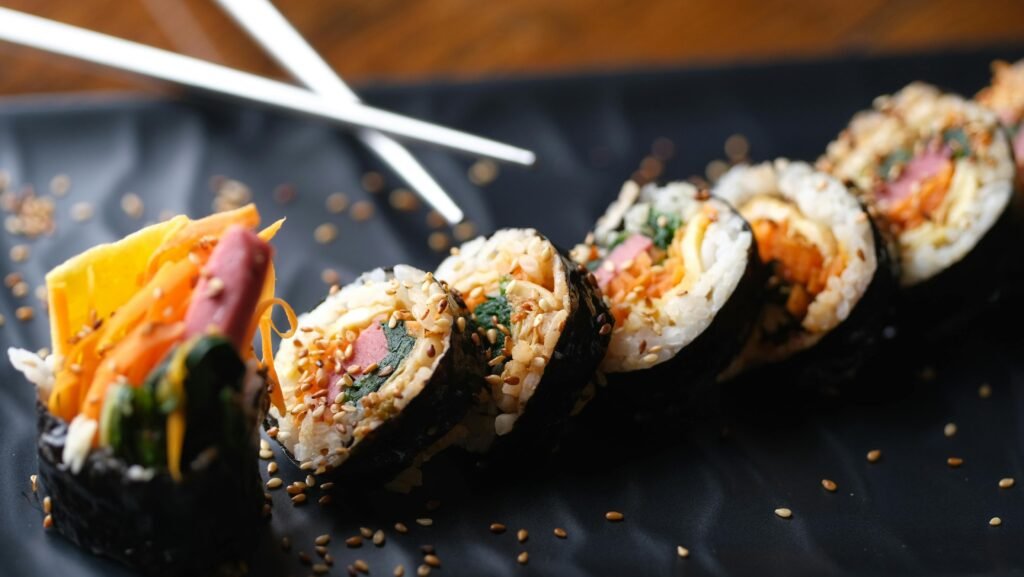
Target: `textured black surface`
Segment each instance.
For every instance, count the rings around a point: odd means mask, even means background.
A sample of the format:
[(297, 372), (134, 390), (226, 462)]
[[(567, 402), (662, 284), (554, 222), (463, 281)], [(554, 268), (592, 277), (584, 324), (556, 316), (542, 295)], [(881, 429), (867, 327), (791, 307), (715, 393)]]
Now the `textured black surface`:
[[(875, 404), (828, 404), (788, 393), (787, 382), (765, 382), (756, 400), (726, 398), (695, 422), (639, 437), (618, 421), (592, 432), (585, 446), (567, 446), (556, 464), (499, 482), (482, 480), (457, 456), (438, 457), (427, 466), (428, 486), (406, 497), (381, 494), (354, 497), (328, 512), (311, 503), (294, 509), (282, 491), (274, 493), (274, 519), (254, 546), (253, 575), (307, 575), (295, 552), (313, 553), (313, 536), (330, 531), (335, 576), (358, 557), (369, 562), (373, 575), (387, 575), (400, 562), (409, 576), (421, 561), (420, 544), (434, 544), (448, 575), (912, 575), (1021, 573), (1024, 562), (1024, 486), (1000, 491), (996, 481), (1010, 475), (1024, 482), (1024, 374), (1020, 337), (976, 329), (923, 356), (896, 350), (871, 384), (893, 395)], [(371, 102), (535, 148), (543, 164), (533, 171), (505, 168), (496, 182), (479, 193), (464, 179), (468, 161), (429, 150), (420, 155), (485, 233), (499, 226), (534, 226), (565, 247), (581, 239), (657, 136), (669, 136), (677, 145), (666, 176), (686, 177), (721, 155), (724, 138), (736, 132), (748, 135), (756, 161), (782, 155), (813, 160), (851, 115), (877, 95), (919, 78), (970, 94), (987, 82), (990, 59), (1021, 57), (1022, 49), (982, 53), (517, 81), (473, 85), (381, 88), (365, 92)], [(323, 266), (336, 266), (349, 281), (360, 271), (404, 261), (431, 269), (441, 258), (427, 247), (423, 213), (393, 213), (384, 198), (362, 194), (357, 180), (369, 161), (348, 139), (319, 124), (203, 102), (7, 102), (0, 109), (0, 164), (18, 184), (32, 183), (41, 189), (58, 172), (72, 176), (72, 193), (58, 204), (58, 233), (32, 242), (32, 259), (17, 265), (0, 258), (0, 273), (18, 270), (38, 285), (45, 270), (87, 246), (122, 236), (142, 224), (119, 210), (120, 196), (132, 190), (145, 198), (147, 220), (165, 209), (203, 215), (211, 207), (207, 179), (220, 173), (250, 184), (267, 219), (290, 216), (278, 240), (280, 290), (300, 310), (316, 305), (327, 289), (318, 281)], [(0, 573), (6, 575), (128, 575), (126, 571), (42, 530), (40, 506), (29, 494), (28, 475), (35, 471), (33, 390), (0, 362), (0, 439), (4, 456), (0, 472)], [(12, 319), (17, 300), (7, 295), (0, 304), (2, 344), (38, 347), (48, 342), (44, 315), (25, 325)], [(337, 189), (378, 204), (378, 217), (360, 224), (324, 213), (323, 198)], [(341, 540), (362, 526), (381, 527), (389, 534), (386, 547), (346, 550)], [(312, 227), (329, 220), (340, 224), (339, 239), (327, 247), (312, 242)], [(69, 220), (72, 202), (95, 202), (98, 215), (85, 226)], [(286, 209), (270, 200), (275, 185), (293, 183), (300, 197)], [(602, 517), (609, 508), (625, 512), (625, 522), (610, 524)], [(510, 532), (496, 537), (486, 530), (494, 520), (507, 524)], [(955, 438), (943, 437), (943, 424), (953, 421), (960, 427)], [(823, 476), (840, 484), (834, 495), (820, 489)], [(930, 381), (915, 378), (926, 362), (936, 370)], [(280, 458), (285, 479), (299, 479), (299, 472)], [(531, 531), (528, 543), (516, 543), (514, 533), (520, 526)], [(863, 455), (878, 447), (883, 460), (870, 466)], [(782, 505), (795, 511), (790, 521), (772, 515)], [(294, 545), (286, 555), (276, 543), (286, 534)], [(411, 532), (398, 536), (390, 526), (401, 519)], [(677, 543), (690, 548), (688, 561), (675, 557)], [(1017, 328), (1018, 314), (1004, 314), (1003, 326)], [(965, 458), (963, 468), (947, 468), (948, 456)], [(528, 567), (514, 563), (521, 550), (531, 553)], [(0, 233), (4, 254), (18, 239)], [(429, 514), (433, 527), (419, 527), (412, 519)], [(979, 399), (980, 384), (991, 384), (992, 398)], [(441, 499), (441, 509), (426, 514), (424, 503)], [(569, 531), (565, 541), (551, 535), (557, 525)], [(987, 524), (995, 514), (1004, 519), (999, 529)], [(195, 512), (197, 525), (211, 513)]]

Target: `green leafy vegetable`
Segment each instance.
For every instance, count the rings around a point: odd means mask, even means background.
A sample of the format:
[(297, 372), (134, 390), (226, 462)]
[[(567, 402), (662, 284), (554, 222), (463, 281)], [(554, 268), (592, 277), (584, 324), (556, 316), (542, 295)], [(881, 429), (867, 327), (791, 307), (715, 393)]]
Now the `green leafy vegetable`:
[(650, 238), (660, 249), (665, 250), (671, 243), (675, 235), (676, 231), (682, 224), (680, 215), (674, 214), (669, 214), (660, 212), (652, 208), (649, 212), (647, 223), (651, 230)]
[(971, 148), (969, 138), (962, 128), (957, 127), (945, 130), (942, 135), (943, 143), (950, 147), (953, 153), (953, 158), (961, 158), (971, 155)]
[(612, 250), (617, 246), (625, 241), (632, 234), (627, 231), (623, 230), (616, 233), (611, 242), (608, 246), (608, 250)]
[(894, 151), (885, 157), (878, 169), (878, 176), (884, 180), (890, 180), (894, 173), (894, 169), (908, 163), (912, 157), (911, 150), (902, 148)]
[[(387, 342), (387, 355), (377, 363), (380, 368), (375, 372), (360, 376), (345, 392), (345, 401), (353, 403), (357, 402), (366, 395), (379, 389), (387, 379), (411, 353), (417, 339), (408, 334), (404, 321), (399, 321), (392, 329), (385, 323), (381, 323)], [(392, 370), (382, 376), (381, 371), (390, 366)]]

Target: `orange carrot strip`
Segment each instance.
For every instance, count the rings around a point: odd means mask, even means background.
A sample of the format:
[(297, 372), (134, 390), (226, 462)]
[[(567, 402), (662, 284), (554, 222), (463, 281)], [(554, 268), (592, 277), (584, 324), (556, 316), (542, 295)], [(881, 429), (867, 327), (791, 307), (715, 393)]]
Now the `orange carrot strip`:
[(238, 224), (253, 229), (257, 227), (260, 219), (258, 211), (252, 203), (238, 209), (214, 214), (204, 218), (190, 222), (166, 239), (151, 257), (147, 267), (146, 280), (151, 279), (165, 262), (171, 262), (186, 258), (190, 252), (197, 248), (204, 239), (218, 238), (232, 225)]
[[(81, 339), (69, 350), (63, 361), (63, 367), (58, 371), (54, 387), (47, 401), (49, 411), (56, 416), (70, 422), (77, 413), (84, 393), (83, 383), (91, 382), (92, 374), (95, 369), (96, 345), (100, 336), (99, 332), (92, 332)], [(76, 370), (70, 370), (73, 365)]]
[[(100, 343), (100, 350), (104, 350), (135, 328), (144, 317), (150, 316), (154, 313), (162, 314), (167, 306), (173, 306), (184, 300), (188, 300), (199, 274), (199, 267), (188, 258), (163, 266), (146, 286), (136, 293), (129, 301), (119, 308), (103, 329), (104, 336)], [(181, 319), (159, 318), (155, 319), (171, 322)]]
[(258, 233), (259, 238), (265, 242), (269, 242), (275, 237), (277, 233), (283, 225), (286, 219), (285, 218), (281, 218), (265, 228)]

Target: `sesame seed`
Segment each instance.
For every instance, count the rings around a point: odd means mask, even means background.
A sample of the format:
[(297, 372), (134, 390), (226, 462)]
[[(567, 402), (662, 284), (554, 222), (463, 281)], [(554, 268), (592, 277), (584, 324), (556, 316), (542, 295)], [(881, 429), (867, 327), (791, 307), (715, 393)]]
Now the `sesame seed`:
[(281, 546), (282, 550), (287, 551), (289, 551), (291, 547), (291, 541), (289, 537), (286, 536), (281, 538)]
[(989, 525), (993, 527), (997, 527), (1001, 525), (1003, 523), (1002, 522), (1001, 518), (997, 516), (998, 517), (992, 517), (989, 521)]
[(453, 233), (454, 237), (461, 242), (469, 239), (476, 234), (476, 227), (472, 222), (464, 221), (454, 226)]
[(43, 527), (44, 529), (48, 529), (52, 527), (54, 523), (53, 524), (53, 520), (52, 515), (48, 514), (44, 517), (43, 523)]
[(270, 478), (266, 483), (266, 487), (271, 490), (276, 489), (281, 487), (283, 483), (282, 479), (278, 477)]
[(332, 499), (331, 495), (322, 495), (318, 500), (318, 504), (321, 506), (325, 506), (331, 503)]
[(417, 568), (417, 577), (426, 577), (431, 574), (431, 569), (428, 565), (422, 564)]
[(426, 217), (426, 222), (429, 227), (435, 229), (442, 228), (447, 224), (446, 221), (442, 215), (436, 211), (431, 210)]
[(405, 572), (404, 567), (404, 566), (400, 564), (395, 566), (395, 568), (393, 572), (393, 576), (396, 577), (404, 577)]
[(956, 435), (958, 429), (956, 424), (952, 422), (945, 424), (943, 431), (945, 437), (950, 438)]
[(305, 565), (310, 565), (312, 561), (308, 554), (304, 552), (299, 552), (297, 555), (301, 563)]
[(726, 139), (724, 146), (724, 151), (727, 157), (733, 162), (739, 162), (745, 159), (749, 151), (749, 143), (746, 138), (741, 134), (733, 134)]
[(10, 257), (12, 261), (18, 263), (26, 261), (30, 255), (30, 247), (25, 244), (19, 244), (13, 246), (10, 250)]
[(792, 517), (793, 513), (789, 508), (778, 508), (773, 511), (777, 516), (784, 519), (788, 519)]
[(34, 315), (34, 309), (29, 306), (24, 306), (16, 308), (15, 315), (18, 320), (23, 322), (27, 322), (33, 319)]
[(354, 203), (350, 210), (350, 216), (354, 222), (365, 222), (373, 217), (375, 210), (374, 206), (370, 201), (362, 200)]
[(122, 210), (129, 216), (133, 218), (140, 218), (144, 212), (144, 205), (142, 200), (136, 193), (128, 193), (123, 195), (120, 202)]
[(21, 298), (25, 297), (28, 293), (29, 289), (29, 284), (23, 281), (14, 285), (11, 290), (13, 296), (17, 298)]
[(489, 159), (480, 159), (473, 163), (469, 168), (467, 172), (467, 176), (470, 182), (478, 186), (486, 186), (495, 180), (498, 174), (499, 170), (497, 163)]
[(345, 193), (337, 192), (329, 195), (326, 199), (326, 208), (330, 213), (337, 214), (343, 213), (349, 205), (349, 201), (348, 197)]
[(421, 551), (424, 555), (433, 554), (435, 553), (435, 547), (432, 545), (427, 544), (425, 545), (421, 545), (420, 548)]
[(325, 574), (329, 572), (329, 567), (325, 564), (322, 563), (318, 564), (314, 564), (312, 568), (313, 573), (316, 574), (321, 575)]
[(611, 324), (606, 323), (600, 326), (599, 333), (602, 337), (603, 336), (610, 334), (612, 330), (612, 328)]
[(70, 189), (71, 183), (70, 177), (64, 174), (58, 174), (51, 179), (49, 186), (51, 193), (58, 197), (66, 196)]
[(326, 482), (321, 484), (321, 489), (324, 491), (328, 491), (334, 488), (334, 483), (332, 482)]
[(676, 550), (678, 557), (685, 559), (689, 557), (690, 552), (686, 547), (679, 545)]
[(268, 474), (273, 475), (277, 473), (279, 468), (277, 462), (273, 461), (267, 464), (267, 470)]
[(614, 522), (619, 522), (624, 520), (624, 514), (620, 512), (616, 511), (610, 511), (605, 513), (606, 520)]
[(92, 217), (94, 212), (93, 207), (89, 202), (79, 202), (72, 205), (70, 212), (72, 219), (77, 222), (84, 222), (90, 220)]
[(441, 561), (436, 555), (432, 554), (427, 554), (424, 558), (425, 563), (433, 568), (441, 568)]
[(261, 449), (259, 452), (259, 457), (264, 460), (272, 459), (274, 455), (272, 450), (268, 449)]
[(369, 171), (364, 173), (361, 179), (362, 186), (367, 192), (374, 193), (380, 192), (383, 188), (385, 183), (384, 178), (380, 173), (373, 171)]
[(866, 456), (868, 462), (873, 463), (878, 462), (881, 458), (882, 454), (880, 449), (873, 449), (868, 452)]
[(307, 497), (305, 493), (301, 493), (294, 495), (290, 498), (294, 505), (299, 505), (305, 503)]
[(437, 252), (444, 252), (450, 247), (450, 239), (447, 234), (441, 231), (435, 231), (430, 234), (428, 238), (428, 246), (433, 250)]
[(946, 462), (948, 466), (952, 468), (956, 468), (960, 467), (963, 463), (963, 459), (958, 457), (949, 457)]
[(385, 545), (385, 535), (383, 531), (378, 529), (373, 535), (372, 541), (374, 545), (379, 547)]
[(833, 481), (829, 479), (822, 479), (821, 482), (822, 487), (827, 491), (831, 492), (835, 492), (837, 489), (837, 484)]
[(563, 539), (567, 538), (567, 533), (565, 529), (561, 528), (556, 528), (553, 530), (553, 534), (558, 538)]
[(516, 559), (518, 563), (522, 565), (526, 565), (529, 561), (529, 557), (528, 552), (524, 551), (519, 553)]
[(362, 546), (363, 542), (363, 537), (356, 535), (358, 536), (353, 536), (346, 539), (345, 543), (347, 547), (352, 548), (358, 548)]
[(317, 243), (322, 244), (328, 244), (334, 241), (337, 236), (337, 227), (331, 223), (324, 223), (317, 226), (314, 231), (314, 238)]
[(46, 496), (43, 500), (43, 509), (44, 513), (48, 514), (52, 512), (52, 500), (50, 496)]
[(658, 355), (654, 353), (649, 353), (642, 358), (642, 361), (646, 364), (651, 364), (655, 363), (658, 359)]
[(1015, 484), (1015, 479), (1008, 477), (999, 480), (998, 486), (1003, 489), (1007, 489), (1012, 488)]
[(992, 396), (992, 388), (990, 384), (984, 383), (979, 387), (978, 392), (978, 396), (982, 399), (986, 399)]
[(330, 541), (330, 534), (323, 534), (315, 537), (315, 544), (319, 546), (323, 546), (327, 545)]
[(356, 570), (365, 574), (369, 574), (369, 566), (364, 560), (358, 559), (353, 563), (353, 566)]
[(396, 522), (394, 526), (396, 532), (401, 533), (399, 534), (404, 534), (408, 533), (408, 528), (404, 523), (400, 522)]
[(321, 281), (328, 285), (332, 285), (339, 284), (341, 279), (340, 275), (336, 269), (330, 268), (325, 268), (321, 273)]
[(506, 530), (506, 525), (499, 523), (492, 523), (489, 527), (490, 531), (495, 534), (503, 534)]
[(521, 529), (517, 531), (517, 540), (521, 543), (526, 542), (529, 537), (528, 531), (525, 529)]
[(371, 538), (373, 534), (373, 530), (367, 527), (361, 527), (359, 530), (362, 537), (367, 538), (367, 539)]
[(419, 200), (413, 192), (405, 188), (397, 188), (392, 190), (389, 196), (389, 203), (395, 210), (408, 212), (417, 210), (420, 205)]
[(428, 526), (432, 526), (433, 522), (434, 521), (430, 518), (417, 518), (416, 521), (417, 524), (424, 527)]
[(315, 487), (316, 485), (316, 478), (312, 475), (307, 475), (305, 479), (305, 483), (307, 487)]
[(38, 475), (33, 474), (29, 477), (32, 493), (36, 493), (38, 489)]

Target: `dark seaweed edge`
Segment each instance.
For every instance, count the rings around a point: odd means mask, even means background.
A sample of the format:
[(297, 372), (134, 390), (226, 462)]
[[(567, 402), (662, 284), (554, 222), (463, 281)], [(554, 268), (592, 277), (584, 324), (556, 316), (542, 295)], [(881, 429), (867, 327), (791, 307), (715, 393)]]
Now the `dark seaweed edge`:
[[(442, 283), (448, 295), (448, 308), (454, 319), (464, 316), (467, 320), (467, 330), (459, 331), (455, 322), (451, 328), (448, 349), (439, 355), (437, 367), (423, 388), (398, 415), (393, 416), (354, 445), (346, 459), (338, 465), (325, 471), (324, 476), (348, 488), (370, 490), (393, 479), (400, 473), (415, 463), (416, 457), (461, 422), (473, 404), (476, 396), (485, 386), (486, 360), (481, 351), (472, 340), (471, 319), (462, 297)], [(263, 425), (268, 429), (277, 425), (277, 420), (268, 414)], [(300, 465), (291, 452), (279, 442), (283, 453), (296, 465)], [(392, 268), (384, 268), (385, 273), (392, 274)]]
[(129, 464), (113, 455), (109, 448), (93, 449), (77, 475), (61, 462), (69, 424), (54, 415), (40, 402), (36, 403), (38, 437), (37, 446), (40, 476), (46, 491), (53, 501), (52, 517), (56, 531), (75, 544), (96, 554), (114, 559), (144, 574), (153, 576), (198, 575), (234, 575), (244, 573), (253, 543), (262, 527), (264, 498), (258, 464), (258, 422), (269, 406), (265, 382), (261, 374), (260, 385), (244, 392), (250, 422), (251, 438), (243, 451), (218, 454), (187, 471), (182, 482), (175, 482), (166, 470), (159, 470), (149, 481), (133, 481), (128, 478)]

